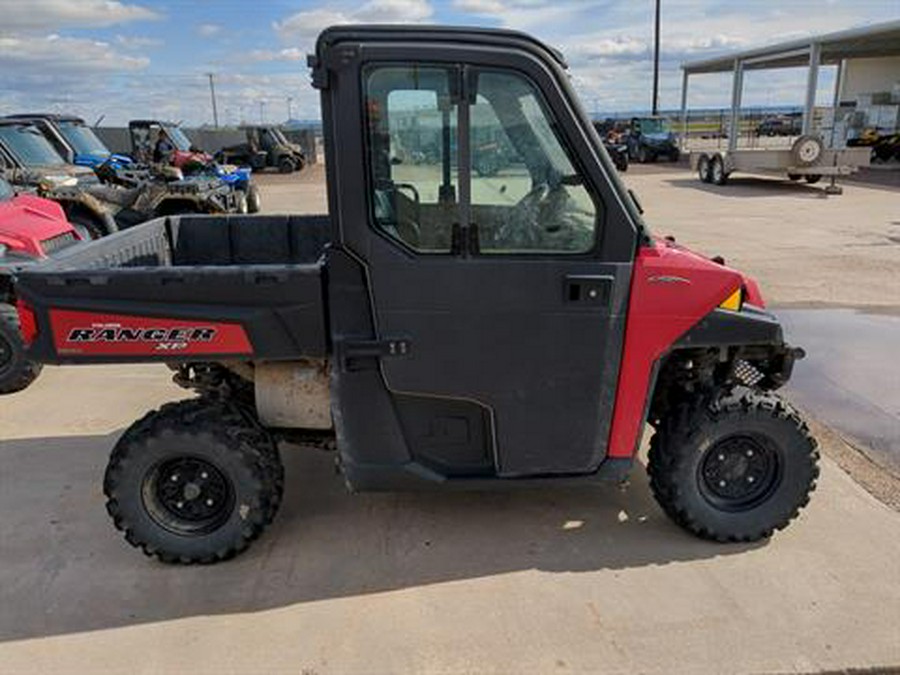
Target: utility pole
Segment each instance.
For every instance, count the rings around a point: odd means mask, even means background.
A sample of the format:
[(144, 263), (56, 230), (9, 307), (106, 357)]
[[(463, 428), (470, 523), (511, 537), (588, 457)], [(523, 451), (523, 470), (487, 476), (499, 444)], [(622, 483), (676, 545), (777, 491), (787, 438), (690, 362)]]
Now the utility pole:
[(217, 130), (219, 126), (218, 119), (217, 106), (215, 90), (214, 85), (214, 74), (211, 72), (207, 73), (209, 80), (210, 92), (211, 96), (213, 116), (214, 122), (214, 126)]
[(289, 122), (292, 118), (292, 105), (293, 97), (287, 97), (287, 110), (288, 114), (287, 119)]
[(652, 105), (652, 113), (654, 116), (658, 114), (658, 107), (659, 67), (660, 45), (660, 17), (661, 7), (660, 9), (661, 0), (655, 0), (655, 19), (654, 42), (653, 82)]
[(259, 104), (259, 108), (260, 124), (265, 124), (265, 101), (260, 99)]

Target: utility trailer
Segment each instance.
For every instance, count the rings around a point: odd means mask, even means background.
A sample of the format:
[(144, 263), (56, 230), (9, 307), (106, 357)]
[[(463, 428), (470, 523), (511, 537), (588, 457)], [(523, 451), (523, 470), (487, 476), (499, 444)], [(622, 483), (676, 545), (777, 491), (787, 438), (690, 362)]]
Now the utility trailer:
[[(559, 53), (518, 32), (436, 27), (353, 26), (327, 29), (309, 62), (323, 101), (329, 216), (177, 216), (151, 221), (19, 273), (16, 281), (23, 331), (31, 359), (59, 364), (161, 362), (171, 365), (178, 383), (199, 395), (152, 411), (125, 431), (112, 452), (103, 483), (108, 512), (129, 543), (167, 562), (216, 562), (244, 550), (275, 517), (285, 489), (279, 442), (294, 441), (336, 451), (337, 467), (351, 490), (484, 489), (622, 481), (631, 469), (646, 425), (654, 427), (648, 463), (653, 494), (672, 519), (698, 536), (719, 541), (754, 541), (786, 526), (806, 503), (818, 476), (816, 443), (797, 413), (772, 392), (785, 383), (802, 351), (788, 345), (751, 277), (650, 233), (572, 89)], [(496, 134), (506, 138), (504, 171), (485, 177), (472, 170), (474, 102), (492, 109)], [(432, 133), (398, 135), (406, 130), (436, 125), (441, 142), (433, 149)]]
[[(832, 33), (804, 38), (683, 64), (681, 110), (683, 150), (689, 153), (691, 167), (703, 182), (724, 185), (733, 171), (777, 173), (793, 180), (803, 179), (814, 184), (824, 177), (830, 180), (825, 192), (838, 195), (842, 190), (836, 183), (837, 177), (849, 175), (870, 164), (871, 153), (869, 148), (845, 147), (845, 139), (837, 137), (835, 125), (816, 130), (814, 120), (820, 66), (836, 66), (833, 107), (839, 109), (848, 63), (854, 60), (900, 55), (900, 22), (892, 21)], [(756, 147), (740, 147), (740, 114), (745, 72), (794, 67), (808, 68), (801, 130), (788, 147), (766, 146), (761, 139), (753, 138)], [(732, 73), (731, 109), (729, 113), (726, 148), (691, 147), (688, 133), (687, 110), (690, 75)]]

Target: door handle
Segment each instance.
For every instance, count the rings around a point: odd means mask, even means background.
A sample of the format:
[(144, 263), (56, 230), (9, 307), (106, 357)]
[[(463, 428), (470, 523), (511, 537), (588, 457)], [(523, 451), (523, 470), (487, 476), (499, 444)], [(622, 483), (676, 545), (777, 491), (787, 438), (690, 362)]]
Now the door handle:
[(564, 299), (566, 303), (593, 306), (609, 306), (614, 280), (612, 276), (598, 275), (566, 275), (564, 286)]

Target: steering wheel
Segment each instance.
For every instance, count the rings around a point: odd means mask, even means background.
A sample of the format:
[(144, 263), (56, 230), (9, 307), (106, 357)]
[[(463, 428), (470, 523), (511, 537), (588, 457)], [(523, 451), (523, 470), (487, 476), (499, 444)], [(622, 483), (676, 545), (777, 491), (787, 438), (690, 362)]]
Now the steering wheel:
[(497, 230), (495, 236), (495, 241), (505, 247), (524, 248), (533, 247), (541, 241), (540, 215), (542, 208), (552, 193), (552, 188), (548, 183), (544, 182), (536, 185), (513, 207), (507, 219)]

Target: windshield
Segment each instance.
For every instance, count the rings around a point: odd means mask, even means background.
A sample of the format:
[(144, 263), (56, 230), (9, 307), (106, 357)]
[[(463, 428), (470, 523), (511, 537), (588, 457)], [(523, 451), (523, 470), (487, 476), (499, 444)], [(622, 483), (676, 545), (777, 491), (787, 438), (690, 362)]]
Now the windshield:
[(165, 126), (164, 128), (170, 139), (171, 139), (177, 150), (186, 152), (190, 150), (192, 143), (185, 134), (179, 127), (173, 126)]
[(26, 166), (50, 166), (65, 165), (65, 161), (57, 152), (50, 143), (36, 127), (27, 125), (2, 125), (0, 129), (0, 140), (19, 161)]
[(639, 120), (641, 132), (647, 134), (670, 133), (670, 126), (668, 120), (652, 118)]
[(0, 178), (0, 202), (10, 201), (15, 195), (13, 188), (6, 180)]
[(276, 141), (277, 142), (284, 145), (288, 145), (290, 143), (279, 128), (272, 128), (271, 132)]
[(92, 129), (81, 122), (77, 121), (60, 121), (58, 125), (60, 132), (68, 143), (78, 155), (90, 155), (104, 157), (108, 157), (110, 152)]

